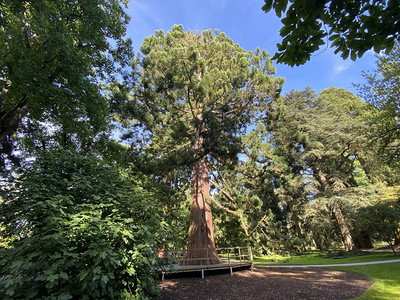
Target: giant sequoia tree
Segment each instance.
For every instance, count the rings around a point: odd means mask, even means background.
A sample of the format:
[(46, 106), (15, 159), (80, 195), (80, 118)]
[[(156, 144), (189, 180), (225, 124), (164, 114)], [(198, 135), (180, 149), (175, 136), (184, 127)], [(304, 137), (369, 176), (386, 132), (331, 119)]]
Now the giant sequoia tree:
[[(190, 250), (202, 248), (215, 249), (212, 218), (209, 201), (214, 201), (210, 195), (209, 168), (211, 160), (215, 165), (234, 161), (241, 147), (239, 136), (250, 122), (263, 114), (266, 104), (279, 93), (282, 80), (270, 76), (274, 71), (267, 53), (258, 49), (254, 52), (246, 51), (235, 44), (223, 33), (208, 30), (201, 33), (184, 32), (182, 26), (175, 26), (166, 34), (160, 31), (144, 40), (141, 49), (143, 56), (137, 94), (137, 101), (134, 108), (136, 116), (145, 126), (151, 138), (147, 151), (156, 159), (168, 162), (167, 165), (184, 165), (192, 167), (192, 198), (187, 258), (194, 259), (189, 263), (200, 264), (207, 262), (196, 258), (205, 257), (205, 252)], [(208, 263), (218, 263), (219, 259), (215, 250), (209, 252), (210, 258)]]

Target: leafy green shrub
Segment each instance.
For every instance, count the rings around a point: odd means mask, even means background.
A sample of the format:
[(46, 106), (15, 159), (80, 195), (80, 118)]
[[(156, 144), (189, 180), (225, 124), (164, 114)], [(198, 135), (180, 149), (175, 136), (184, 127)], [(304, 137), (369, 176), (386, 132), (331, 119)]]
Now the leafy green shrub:
[(10, 243), (11, 248), (0, 249), (0, 277), (4, 276), (0, 283), (0, 298), (5, 299), (144, 299), (157, 297), (158, 293), (154, 280), (156, 258), (153, 250), (155, 246), (154, 237), (159, 225), (156, 198), (151, 192), (144, 188), (143, 180), (139, 178), (132, 179), (96, 157), (73, 156), (64, 152), (52, 152), (44, 155), (9, 188), (0, 207), (1, 222), (3, 229), (1, 233), (4, 237), (13, 236), (19, 237)]
[(352, 251), (346, 251), (343, 249), (339, 249), (341, 250), (333, 251), (328, 251), (324, 257), (329, 258), (339, 259), (343, 258), (354, 257), (369, 255), (370, 254), (369, 252), (365, 252), (358, 249), (356, 249)]
[(373, 238), (387, 242), (390, 246), (395, 255), (396, 253), (394, 245), (396, 241), (400, 235), (400, 206), (396, 202), (392, 201), (386, 202), (378, 202), (373, 205), (361, 208), (357, 212), (355, 218), (360, 226), (370, 233)]

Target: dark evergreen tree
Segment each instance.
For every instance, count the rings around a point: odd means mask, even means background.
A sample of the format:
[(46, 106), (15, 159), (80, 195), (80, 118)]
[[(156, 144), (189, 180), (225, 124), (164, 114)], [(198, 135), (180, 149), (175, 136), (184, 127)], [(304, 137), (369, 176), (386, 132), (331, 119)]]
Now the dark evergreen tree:
[[(223, 33), (208, 30), (201, 33), (184, 32), (182, 26), (175, 26), (165, 34), (161, 31), (145, 39), (141, 48), (143, 55), (137, 85), (134, 103), (127, 101), (135, 118), (143, 125), (148, 134), (149, 140), (146, 151), (150, 160), (164, 162), (163, 166), (164, 170), (184, 166), (192, 168), (192, 202), (191, 207), (188, 252), (187, 258), (194, 259), (207, 256), (204, 251), (189, 251), (193, 249), (215, 249), (212, 218), (209, 202), (214, 200), (210, 194), (210, 164), (224, 164), (235, 161), (241, 147), (239, 137), (250, 123), (265, 114), (265, 106), (278, 94), (283, 80), (270, 76), (274, 71), (267, 53), (258, 49), (254, 52), (243, 50)], [(211, 263), (219, 262), (216, 252), (212, 250), (209, 255)], [(206, 261), (192, 260), (192, 264), (202, 264)]]
[[(353, 246), (353, 241), (349, 227), (343, 213), (343, 206), (341, 194), (348, 188), (358, 186), (355, 169), (360, 167), (364, 173), (364, 165), (359, 164), (361, 160), (366, 166), (371, 157), (367, 149), (368, 135), (368, 125), (364, 116), (369, 112), (369, 107), (358, 98), (343, 89), (331, 88), (323, 91), (317, 96), (310, 89), (292, 92), (275, 104), (271, 105), (271, 113), (267, 123), (272, 134), (274, 153), (285, 163), (282, 169), (283, 189), (292, 202), (302, 200), (303, 205), (308, 197), (324, 199), (329, 202), (329, 210), (332, 214), (332, 219), (337, 226), (346, 250), (351, 250)], [(303, 215), (300, 209), (299, 217)]]

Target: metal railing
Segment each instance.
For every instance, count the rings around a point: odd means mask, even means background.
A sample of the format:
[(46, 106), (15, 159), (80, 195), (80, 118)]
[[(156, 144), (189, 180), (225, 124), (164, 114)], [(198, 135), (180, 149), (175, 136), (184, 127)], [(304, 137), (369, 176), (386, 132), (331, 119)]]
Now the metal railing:
[[(187, 266), (194, 265), (201, 265), (209, 267), (209, 266), (223, 263), (229, 265), (233, 264), (237, 265), (253, 263), (253, 258), (252, 254), (251, 247), (247, 246), (248, 247), (238, 247), (212, 248), (181, 249), (165, 249), (160, 255), (159, 251), (159, 258), (165, 259), (166, 263), (177, 265)], [(222, 262), (216, 262), (216, 253), (219, 258)], [(190, 255), (191, 250), (196, 253), (194, 255)]]

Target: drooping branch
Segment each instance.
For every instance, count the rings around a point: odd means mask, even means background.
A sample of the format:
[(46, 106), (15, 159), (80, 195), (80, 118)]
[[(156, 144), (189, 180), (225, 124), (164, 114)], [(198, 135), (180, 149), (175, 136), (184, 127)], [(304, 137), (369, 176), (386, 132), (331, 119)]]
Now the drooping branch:
[(257, 230), (260, 225), (265, 219), (267, 216), (268, 215), (264, 215), (260, 221), (258, 223), (253, 229), (249, 235), (248, 236), (248, 237), (252, 236), (253, 233)]
[[(220, 208), (227, 212), (232, 214), (238, 217), (242, 225), (243, 231), (244, 229), (246, 237), (251, 237), (256, 230), (258, 229), (267, 216), (268, 215), (264, 215), (262, 218), (252, 230), (249, 234), (248, 229), (248, 227), (251, 227), (247, 224), (246, 224), (242, 214), (237, 210), (235, 211), (229, 209), (225, 207), (214, 199), (214, 198), (210, 197), (213, 202)], [(216, 186), (225, 197), (230, 201), (236, 205), (234, 206), (238, 209), (238, 207), (237, 203), (234, 198), (230, 195), (223, 189), (214, 181), (210, 179), (210, 183)]]
[(212, 197), (209, 197), (211, 201), (217, 205), (217, 206), (225, 211), (234, 215), (239, 216), (237, 211), (234, 211), (229, 209), (225, 207), (217, 201)]
[(237, 203), (232, 196), (231, 196), (223, 189), (214, 181), (210, 179), (210, 183), (217, 187), (226, 198), (237, 207)]
[[(242, 213), (241, 214), (239, 210), (234, 211), (224, 207), (218, 202), (214, 199), (212, 198), (211, 200), (219, 207), (229, 213), (233, 214), (238, 217), (246, 236), (249, 237), (249, 234), (247, 228), (249, 227), (245, 222)], [(238, 207), (237, 203), (232, 196), (231, 196), (224, 190), (214, 181), (210, 179), (210, 183), (216, 186), (227, 199), (235, 205), (236, 209), (238, 209)]]

